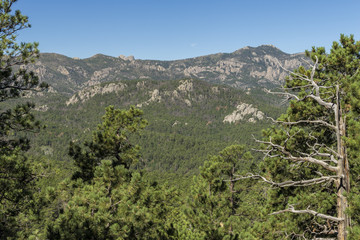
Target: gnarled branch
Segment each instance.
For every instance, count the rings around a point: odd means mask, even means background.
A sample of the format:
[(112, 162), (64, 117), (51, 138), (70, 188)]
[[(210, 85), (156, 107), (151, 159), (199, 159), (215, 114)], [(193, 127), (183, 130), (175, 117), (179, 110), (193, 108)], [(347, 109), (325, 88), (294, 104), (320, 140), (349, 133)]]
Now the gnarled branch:
[(301, 120), (294, 122), (289, 122), (276, 120), (270, 117), (266, 117), (269, 119), (273, 122), (276, 123), (284, 125), (289, 125), (287, 126), (302, 124), (302, 123), (313, 124), (319, 124), (327, 127), (333, 130), (336, 130), (336, 126), (329, 123), (325, 121), (321, 120)]
[(288, 209), (281, 210), (276, 212), (274, 212), (268, 215), (275, 215), (287, 212), (295, 213), (300, 214), (305, 214), (303, 213), (310, 214), (311, 214), (318, 217), (329, 220), (337, 222), (345, 221), (343, 220), (345, 219), (341, 218), (335, 217), (328, 215), (320, 213), (317, 212), (309, 209), (303, 210), (295, 210), (293, 206), (291, 204)]
[(325, 176), (318, 178), (304, 180), (294, 181), (291, 180), (278, 183), (272, 181), (260, 175), (257, 175), (249, 174), (245, 176), (235, 175), (237, 178), (230, 180), (223, 180), (226, 181), (237, 181), (245, 179), (260, 179), (266, 183), (273, 185), (271, 186), (280, 187), (300, 186), (308, 186), (323, 183), (328, 181), (332, 181), (336, 178), (338, 178), (338, 176)]
[[(286, 148), (282, 146), (274, 143), (270, 141), (263, 141), (255, 139), (256, 142), (259, 143), (265, 144), (270, 146), (283, 154), (284, 156), (279, 155), (281, 158), (297, 162), (307, 162), (322, 166), (324, 168), (332, 172), (337, 172), (339, 168), (332, 166), (324, 161), (313, 157), (311, 156), (302, 157), (300, 156), (295, 156), (290, 152), (285, 149)], [(265, 150), (268, 151), (272, 151), (270, 150)]]

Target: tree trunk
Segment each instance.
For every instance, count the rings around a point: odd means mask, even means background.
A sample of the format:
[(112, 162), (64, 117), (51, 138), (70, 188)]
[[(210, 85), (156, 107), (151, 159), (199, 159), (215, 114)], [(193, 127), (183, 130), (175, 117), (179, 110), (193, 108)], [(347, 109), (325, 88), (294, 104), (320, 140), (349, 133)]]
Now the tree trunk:
[(345, 193), (348, 193), (350, 191), (350, 187), (349, 166), (347, 156), (345, 143), (343, 139), (346, 133), (345, 119), (342, 115), (342, 110), (341, 106), (339, 90), (339, 86), (338, 85), (336, 90), (337, 98), (337, 105), (335, 109), (335, 118), (337, 130), (336, 132), (337, 138), (337, 148), (339, 156), (338, 163), (338, 169), (337, 173), (338, 179), (336, 182), (337, 194), (337, 217), (345, 220), (339, 222), (338, 229), (338, 240), (347, 240), (347, 229), (350, 225), (350, 219), (346, 213), (346, 209), (348, 206), (348, 202)]
[[(234, 184), (233, 177), (235, 173), (235, 166), (233, 166), (231, 170), (230, 179), (230, 187), (229, 185), (230, 189), (229, 188), (230, 192), (230, 197), (231, 211), (230, 216), (235, 215), (234, 197)], [(229, 229), (229, 233), (232, 233), (233, 229), (232, 224), (231, 224)]]

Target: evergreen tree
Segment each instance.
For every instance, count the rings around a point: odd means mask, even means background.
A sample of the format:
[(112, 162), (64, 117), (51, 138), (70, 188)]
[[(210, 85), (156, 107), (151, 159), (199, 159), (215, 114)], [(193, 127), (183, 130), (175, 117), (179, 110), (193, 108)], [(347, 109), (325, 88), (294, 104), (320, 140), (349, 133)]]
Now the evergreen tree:
[(106, 113), (103, 117), (103, 122), (97, 127), (97, 131), (93, 133), (92, 141), (86, 141), (83, 148), (72, 142), (70, 143), (69, 154), (74, 160), (76, 166), (80, 169), (73, 174), (73, 179), (81, 178), (86, 181), (91, 181), (94, 175), (95, 167), (99, 165), (102, 159), (110, 159), (112, 163), (113, 167), (120, 165), (124, 166), (127, 170), (138, 158), (138, 146), (133, 145), (129, 140), (130, 135), (142, 129), (147, 125), (147, 121), (142, 118), (142, 111), (133, 107), (128, 110), (115, 109), (113, 105), (106, 108)]
[(110, 160), (103, 160), (100, 166), (96, 167), (94, 178), (92, 182), (88, 184), (79, 179), (75, 182), (69, 181), (62, 182), (62, 188), (60, 197), (63, 204), (59, 217), (53, 222), (48, 223), (47, 239), (162, 239), (170, 239), (175, 232), (171, 220), (172, 210), (177, 203), (177, 193), (172, 190), (147, 181), (143, 177), (138, 171), (132, 172), (122, 166), (113, 167)]
[(40, 90), (47, 87), (44, 83), (40, 84), (37, 78), (33, 72), (27, 70), (24, 66), (35, 61), (39, 57), (39, 52), (37, 48), (38, 43), (17, 43), (16, 39), (19, 31), (30, 27), (27, 17), (22, 15), (20, 11), (12, 11), (12, 7), (16, 0), (2, 0), (0, 3), (0, 58), (1, 63), (0, 70), (0, 226), (1, 238), (11, 237), (18, 231), (20, 226), (17, 226), (15, 218), (20, 212), (24, 210), (29, 199), (31, 191), (31, 184), (35, 177), (29, 168), (27, 159), (24, 154), (30, 147), (28, 139), (23, 137), (19, 137), (19, 133), (29, 131), (37, 131), (40, 127), (39, 122), (35, 120), (31, 112), (34, 105), (31, 103), (20, 104), (11, 109), (7, 108), (6, 102), (19, 97), (24, 94), (29, 90)]
[(137, 148), (128, 141), (128, 137), (145, 126), (146, 122), (142, 117), (142, 112), (132, 107), (128, 110), (118, 110), (111, 106), (106, 109), (103, 121), (93, 135), (93, 141), (85, 144), (87, 149), (83, 150), (78, 146), (71, 145), (72, 150), (70, 152), (79, 168), (73, 179), (64, 181), (57, 201), (63, 203), (56, 220), (48, 225), (47, 239), (169, 239), (176, 233), (171, 220), (173, 209), (178, 202), (177, 193), (173, 190), (159, 185), (155, 182), (150, 182), (144, 179), (141, 172), (131, 169), (132, 164), (137, 158)]
[(260, 178), (266, 182), (278, 188), (270, 191), (269, 209), (272, 213), (266, 233), (262, 238), (270, 239), (287, 237), (293, 239), (321, 237), (336, 237), (340, 240), (349, 239), (348, 230), (350, 224), (357, 225), (359, 221), (350, 221), (350, 217), (346, 209), (353, 208), (348, 196), (358, 192), (358, 182), (359, 165), (358, 149), (359, 141), (358, 130), (360, 77), (359, 73), (360, 55), (360, 42), (355, 42), (354, 38), (341, 35), (340, 43), (334, 42), (329, 55), (322, 46), (305, 52), (312, 62), (310, 68), (301, 67), (292, 72), (286, 81), (285, 91), (281, 93), (291, 100), (287, 113), (283, 115), (275, 122), (281, 126), (264, 131), (266, 138), (262, 141), (257, 141), (263, 144), (266, 157), (264, 164), (266, 176), (252, 175), (242, 178)]
[(213, 156), (207, 161), (204, 164), (200, 171), (200, 176), (195, 178), (191, 196), (189, 200), (190, 207), (187, 213), (191, 228), (192, 233), (202, 237), (198, 239), (255, 239), (251, 235), (247, 233), (256, 214), (256, 208), (253, 204), (262, 198), (256, 196), (258, 200), (252, 197), (257, 194), (251, 195), (250, 184), (236, 182), (237, 175), (249, 171), (252, 164), (252, 157), (250, 153), (245, 151), (244, 145), (232, 145), (221, 151), (218, 156)]

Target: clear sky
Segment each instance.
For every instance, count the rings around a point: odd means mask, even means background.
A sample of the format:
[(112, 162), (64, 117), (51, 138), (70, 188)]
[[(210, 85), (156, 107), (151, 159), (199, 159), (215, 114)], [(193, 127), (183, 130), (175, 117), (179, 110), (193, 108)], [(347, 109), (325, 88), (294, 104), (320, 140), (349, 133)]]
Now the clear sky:
[(355, 39), (360, 40), (360, 0), (212, 0), (19, 0), (14, 7), (29, 17), (32, 28), (19, 32), (19, 40), (25, 42), (40, 42), (40, 52), (53, 52), (62, 54), (72, 57), (86, 58), (99, 53), (112, 56), (125, 55), (133, 55), (138, 59), (146, 59), (167, 60), (187, 58), (221, 52), (231, 52), (246, 46), (258, 46), (264, 44), (271, 44), (288, 53), (302, 52), (312, 46), (325, 46), (328, 50), (333, 41), (337, 41), (341, 33), (355, 35)]

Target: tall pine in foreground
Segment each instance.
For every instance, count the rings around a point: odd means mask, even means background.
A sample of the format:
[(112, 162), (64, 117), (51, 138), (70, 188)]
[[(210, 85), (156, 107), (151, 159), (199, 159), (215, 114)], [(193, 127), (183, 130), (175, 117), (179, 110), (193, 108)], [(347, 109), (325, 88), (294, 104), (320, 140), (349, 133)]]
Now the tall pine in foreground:
[(128, 110), (119, 110), (111, 106), (107, 108), (102, 122), (94, 132), (92, 141), (85, 142), (85, 146), (70, 144), (70, 155), (74, 158), (75, 164), (78, 168), (72, 179), (65, 180), (60, 186), (57, 200), (61, 205), (56, 219), (48, 224), (47, 239), (170, 239), (176, 233), (172, 223), (173, 215), (173, 210), (179, 201), (175, 191), (159, 185), (155, 182), (148, 181), (142, 176), (142, 172), (130, 168), (138, 158), (137, 147), (128, 140), (130, 136), (145, 127), (146, 122), (142, 117), (142, 111), (132, 107)]
[(113, 168), (120, 165), (127, 169), (129, 169), (131, 165), (137, 161), (138, 157), (138, 151), (139, 147), (130, 142), (129, 137), (133, 134), (142, 129), (147, 125), (147, 121), (142, 118), (142, 111), (133, 107), (126, 111), (125, 110), (115, 109), (113, 105), (106, 108), (106, 114), (102, 117), (103, 123), (97, 126), (97, 131), (93, 132), (92, 141), (84, 141), (84, 148), (72, 142), (70, 143), (69, 154), (73, 159), (78, 169), (73, 175), (73, 179), (77, 179), (80, 178), (85, 181), (90, 181), (93, 179), (96, 166), (100, 164), (102, 159), (107, 159), (111, 160)]
[(330, 53), (326, 53), (324, 47), (317, 48), (313, 47), (311, 51), (306, 51), (306, 56), (310, 57), (309, 66), (302, 66), (292, 72), (289, 71), (289, 76), (284, 87), (284, 92), (277, 92), (290, 100), (290, 105), (286, 113), (274, 121), (278, 126), (264, 131), (265, 139), (257, 142), (262, 143), (266, 158), (264, 163), (265, 175), (248, 175), (241, 178), (259, 178), (275, 187), (269, 194), (269, 204), (267, 205), (270, 215), (261, 237), (267, 239), (287, 238), (292, 239), (317, 238), (359, 239), (358, 230), (359, 219), (357, 214), (350, 214), (359, 212), (356, 194), (359, 192), (359, 148), (360, 78), (359, 66), (360, 62), (360, 42), (355, 42), (354, 37), (341, 35), (340, 42), (334, 42)]
[(38, 79), (33, 72), (27, 70), (23, 66), (33, 62), (38, 58), (39, 54), (36, 43), (17, 43), (16, 39), (19, 31), (31, 27), (28, 23), (28, 18), (19, 11), (13, 11), (12, 8), (16, 0), (2, 0), (0, 3), (0, 109), (0, 234), (1, 239), (14, 237), (17, 232), (23, 227), (17, 224), (16, 217), (20, 212), (24, 212), (28, 208), (31, 197), (32, 190), (32, 184), (35, 178), (35, 174), (31, 171), (27, 157), (23, 155), (30, 147), (28, 139), (22, 137), (18, 137), (21, 132), (36, 131), (40, 129), (40, 124), (34, 118), (31, 112), (34, 105), (30, 103), (21, 104), (11, 108), (6, 108), (6, 103), (14, 99), (18, 98), (29, 90), (40, 90), (46, 87), (46, 84), (39, 84)]
[(247, 151), (243, 145), (232, 145), (222, 150), (218, 155), (209, 158), (200, 169), (200, 175), (194, 178), (194, 183), (189, 200), (189, 206), (185, 211), (188, 218), (188, 232), (196, 236), (196, 239), (210, 239), (215, 240), (226, 239), (230, 240), (241, 239), (257, 239), (249, 232), (254, 222), (258, 221), (260, 217), (259, 212), (261, 202), (263, 199), (259, 186), (251, 186), (250, 182), (242, 183), (234, 181), (238, 175), (249, 171), (253, 161), (252, 155)]

